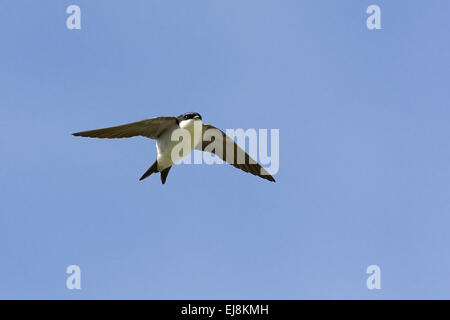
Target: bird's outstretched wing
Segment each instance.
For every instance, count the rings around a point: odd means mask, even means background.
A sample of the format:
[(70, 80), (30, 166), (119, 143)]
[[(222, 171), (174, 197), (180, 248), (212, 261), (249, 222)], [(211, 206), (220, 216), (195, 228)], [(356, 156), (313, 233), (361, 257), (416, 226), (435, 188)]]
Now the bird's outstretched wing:
[(74, 136), (79, 136), (95, 138), (127, 138), (135, 136), (142, 136), (147, 137), (152, 139), (156, 139), (167, 129), (177, 124), (175, 117), (156, 117), (144, 120), (126, 124), (117, 126), (80, 132), (73, 133)]
[[(204, 124), (202, 129), (203, 131), (203, 137), (202, 142), (196, 148), (196, 149), (213, 153), (226, 162), (237, 168), (270, 181), (275, 182), (275, 179), (242, 149), (237, 145), (233, 139), (232, 139), (219, 129), (209, 124)], [(220, 139), (215, 144), (220, 147), (216, 149), (212, 147), (216, 139)], [(233, 150), (231, 155), (227, 155), (227, 151)], [(206, 132), (209, 131), (209, 134)]]

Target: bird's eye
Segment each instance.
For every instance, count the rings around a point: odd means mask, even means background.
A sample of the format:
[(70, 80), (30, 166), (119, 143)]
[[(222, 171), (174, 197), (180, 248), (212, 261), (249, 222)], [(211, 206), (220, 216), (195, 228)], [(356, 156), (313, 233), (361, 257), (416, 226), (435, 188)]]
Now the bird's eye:
[(185, 114), (184, 119), (188, 119), (188, 115), (186, 115)]

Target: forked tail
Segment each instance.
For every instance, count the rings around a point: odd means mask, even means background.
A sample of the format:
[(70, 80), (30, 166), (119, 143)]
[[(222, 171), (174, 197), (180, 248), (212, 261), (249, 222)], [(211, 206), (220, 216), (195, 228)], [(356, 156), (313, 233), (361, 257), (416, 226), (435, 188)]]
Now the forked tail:
[(152, 165), (142, 176), (139, 180), (141, 181), (142, 180), (146, 178), (152, 174), (158, 172), (157, 165), (157, 161), (155, 161)]
[[(159, 172), (157, 166), (157, 161), (155, 161), (152, 165), (142, 176), (139, 180), (141, 181), (142, 180), (148, 177), (152, 174), (158, 172)], [(162, 184), (165, 184), (168, 174), (171, 168), (172, 167), (169, 167), (161, 171), (161, 180)]]

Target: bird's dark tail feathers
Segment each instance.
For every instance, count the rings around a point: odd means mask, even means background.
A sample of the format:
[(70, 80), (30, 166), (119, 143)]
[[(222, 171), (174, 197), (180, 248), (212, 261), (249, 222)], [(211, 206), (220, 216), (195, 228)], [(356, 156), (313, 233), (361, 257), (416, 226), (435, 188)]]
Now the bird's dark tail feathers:
[(172, 167), (169, 167), (167, 168), (162, 171), (161, 172), (161, 180), (162, 184), (165, 184), (168, 174), (171, 168)]
[[(152, 165), (142, 176), (139, 180), (141, 181), (142, 180), (148, 177), (152, 174), (158, 172), (159, 172), (157, 168), (157, 161), (155, 161)], [(171, 168), (172, 167), (169, 167), (161, 171), (161, 180), (162, 184), (165, 184), (168, 174)]]
[(141, 181), (142, 180), (146, 178), (152, 174), (158, 172), (157, 165), (157, 161), (155, 161), (152, 165), (142, 176), (139, 180)]

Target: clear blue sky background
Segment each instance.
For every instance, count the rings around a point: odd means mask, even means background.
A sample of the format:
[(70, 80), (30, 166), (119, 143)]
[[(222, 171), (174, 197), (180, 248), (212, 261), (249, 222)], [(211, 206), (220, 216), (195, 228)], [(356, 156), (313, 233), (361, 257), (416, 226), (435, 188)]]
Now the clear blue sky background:
[[(294, 0), (196, 1), (20, 1), (4, 0), (0, 6), (0, 127), (1, 133), (0, 298), (158, 298), (262, 298), (278, 299), (329, 298), (450, 298), (450, 54), (450, 1), (300, 1)], [(190, 110), (202, 113), (204, 121), (222, 128), (280, 128), (280, 168), (275, 185), (224, 165), (186, 165), (173, 168), (164, 186), (156, 175), (140, 183), (138, 179), (155, 159), (155, 142), (147, 139), (95, 140), (70, 136), (72, 132), (135, 121), (154, 116), (177, 115)], [(382, 30), (371, 31), (366, 28), (366, 7), (377, 3), (382, 9)], [(66, 290), (66, 266), (77, 263), (82, 270), (82, 290)], [(382, 267), (382, 290), (367, 290), (365, 269), (373, 263)], [(66, 30), (66, 8), (75, 3), (82, 9), (82, 30)]]

